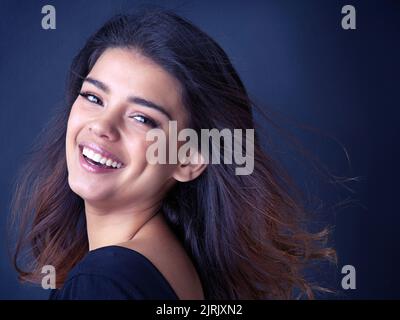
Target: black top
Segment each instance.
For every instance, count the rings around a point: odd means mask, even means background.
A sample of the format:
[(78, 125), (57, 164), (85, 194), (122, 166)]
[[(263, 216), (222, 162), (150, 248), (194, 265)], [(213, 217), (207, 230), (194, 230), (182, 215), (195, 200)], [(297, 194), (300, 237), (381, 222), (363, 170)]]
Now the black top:
[(164, 300), (178, 300), (179, 298), (165, 278), (149, 259), (140, 253), (131, 249), (119, 246), (107, 246), (90, 251), (69, 273), (65, 282), (62, 288), (52, 290), (49, 299), (54, 300), (123, 300), (131, 299), (137, 300), (147, 299)]

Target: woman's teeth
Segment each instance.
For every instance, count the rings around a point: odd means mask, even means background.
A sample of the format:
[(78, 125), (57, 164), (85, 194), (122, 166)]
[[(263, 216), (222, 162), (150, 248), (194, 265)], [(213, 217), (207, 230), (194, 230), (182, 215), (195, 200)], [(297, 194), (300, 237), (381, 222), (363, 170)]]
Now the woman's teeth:
[(111, 159), (106, 158), (101, 156), (101, 155), (96, 153), (92, 150), (88, 148), (84, 147), (83, 150), (83, 155), (92, 160), (103, 165), (107, 165), (106, 166), (115, 168), (119, 169), (122, 165), (122, 163), (119, 163)]

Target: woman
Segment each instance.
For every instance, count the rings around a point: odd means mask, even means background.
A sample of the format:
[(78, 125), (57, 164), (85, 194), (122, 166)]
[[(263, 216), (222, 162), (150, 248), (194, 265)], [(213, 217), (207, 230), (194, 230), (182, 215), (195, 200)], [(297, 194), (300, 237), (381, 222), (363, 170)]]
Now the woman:
[[(204, 162), (204, 150), (199, 146), (195, 161), (151, 165), (145, 155), (149, 145), (146, 135), (153, 128), (161, 129), (169, 137), (169, 122), (176, 121), (178, 131), (188, 127), (200, 133), (201, 129), (253, 129), (252, 104), (242, 83), (225, 52), (211, 38), (187, 21), (173, 13), (162, 10), (152, 10), (136, 14), (116, 15), (91, 37), (73, 61), (69, 76), (66, 106), (47, 128), (35, 151), (23, 169), (13, 201), (13, 211), (20, 217), (21, 235), (17, 243), (14, 262), (22, 280), (40, 283), (42, 265), (53, 265), (56, 271), (57, 289), (52, 292), (51, 299), (292, 299), (297, 289), (313, 298), (313, 286), (304, 279), (303, 270), (312, 260), (334, 258), (334, 251), (323, 244), (327, 234), (326, 230), (316, 234), (310, 233), (303, 226), (304, 206), (282, 170), (261, 148), (257, 136), (254, 142), (254, 170), (248, 175), (236, 175), (235, 164), (228, 163), (212, 164)], [(220, 143), (216, 151), (226, 149), (226, 143)], [(20, 258), (27, 250), (29, 260)], [(241, 151), (248, 151), (245, 143)]]

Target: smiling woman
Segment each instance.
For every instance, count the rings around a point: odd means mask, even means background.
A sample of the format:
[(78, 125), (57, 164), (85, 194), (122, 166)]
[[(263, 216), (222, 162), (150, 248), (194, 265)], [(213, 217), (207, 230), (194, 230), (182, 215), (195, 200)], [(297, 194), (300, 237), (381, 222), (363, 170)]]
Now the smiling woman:
[[(289, 179), (269, 155), (262, 150), (256, 136), (254, 143), (254, 170), (248, 175), (235, 175), (235, 165), (227, 163), (207, 164), (203, 162), (149, 163), (145, 153), (151, 143), (145, 139), (149, 130), (157, 128), (169, 135), (170, 122), (175, 120), (178, 130), (189, 128), (199, 133), (204, 129), (253, 130), (252, 105), (242, 82), (222, 48), (194, 25), (173, 13), (160, 10), (151, 10), (135, 14), (117, 15), (100, 28), (88, 41), (73, 61), (69, 77), (66, 106), (54, 120), (41, 138), (36, 151), (22, 169), (13, 200), (13, 211), (20, 230), (13, 263), (24, 281), (40, 282), (42, 265), (53, 265), (56, 270), (57, 289), (52, 292), (51, 299), (247, 299), (292, 298), (296, 289), (313, 298), (313, 287), (303, 276), (303, 269), (315, 259), (334, 259), (335, 251), (324, 246), (327, 230), (315, 234), (308, 232), (304, 226), (304, 207)], [(202, 157), (205, 151), (200, 147), (197, 156)], [(245, 154), (248, 147), (244, 144), (241, 151)], [(222, 142), (218, 147), (223, 150), (225, 146)]]

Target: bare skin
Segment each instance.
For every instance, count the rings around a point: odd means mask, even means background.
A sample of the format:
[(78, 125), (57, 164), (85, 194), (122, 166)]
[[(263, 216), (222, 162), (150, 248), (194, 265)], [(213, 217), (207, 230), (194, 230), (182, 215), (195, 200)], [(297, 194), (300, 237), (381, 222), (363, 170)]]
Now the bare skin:
[(182, 246), (175, 236), (170, 230), (161, 214), (158, 214), (148, 222), (135, 236), (131, 241), (118, 244), (119, 245), (136, 251), (147, 257), (163, 275), (177, 294), (179, 298), (183, 300), (188, 299), (195, 300), (204, 299), (204, 295), (199, 277), (195, 268)]

